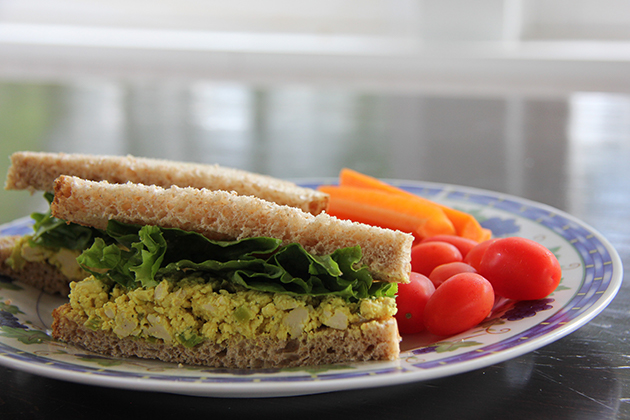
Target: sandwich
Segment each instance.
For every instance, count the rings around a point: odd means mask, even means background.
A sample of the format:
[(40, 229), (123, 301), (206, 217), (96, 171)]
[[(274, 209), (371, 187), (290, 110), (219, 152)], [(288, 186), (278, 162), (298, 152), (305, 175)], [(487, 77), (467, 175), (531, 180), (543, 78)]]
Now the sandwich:
[(52, 334), (54, 338), (100, 354), (121, 357), (136, 357), (221, 368), (274, 368), (329, 364), (353, 361), (394, 360), (398, 357), (400, 337), (394, 316), (396, 284), (409, 281), (412, 238), (409, 234), (335, 218), (325, 213), (314, 215), (297, 208), (227, 191), (131, 183), (118, 184), (62, 175), (55, 180), (51, 216), (75, 225), (103, 232), (77, 259), (82, 269), (91, 275), (70, 285), (69, 302), (53, 311)]
[[(53, 182), (59, 175), (69, 175), (95, 181), (107, 180), (111, 183), (122, 183), (131, 182), (164, 187), (177, 186), (233, 191), (241, 195), (251, 195), (283, 205), (291, 206), (316, 215), (325, 210), (328, 202), (328, 195), (312, 189), (299, 187), (294, 183), (241, 170), (212, 165), (123, 156), (102, 156), (75, 154), (28, 152), (16, 152), (11, 157), (11, 165), (7, 174), (5, 189), (12, 190), (42, 191), (47, 200), (52, 201)], [(32, 235), (0, 237), (0, 273), (47, 292), (67, 295), (70, 281), (83, 279), (87, 274), (76, 264), (76, 257), (93, 243), (93, 239), (103, 235), (96, 230), (66, 223), (53, 217), (48, 213), (33, 213), (34, 230)]]

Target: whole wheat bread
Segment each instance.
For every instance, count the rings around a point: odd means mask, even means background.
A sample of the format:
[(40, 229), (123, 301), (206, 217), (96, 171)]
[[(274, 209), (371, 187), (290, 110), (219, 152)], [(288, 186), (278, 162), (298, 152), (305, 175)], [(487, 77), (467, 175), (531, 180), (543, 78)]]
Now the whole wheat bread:
[(318, 214), (326, 209), (328, 202), (328, 195), (313, 189), (300, 187), (293, 183), (268, 176), (231, 168), (213, 165), (144, 158), (129, 156), (104, 156), (77, 154), (31, 152), (16, 152), (11, 157), (11, 165), (8, 172), (5, 185), (5, 189), (24, 189), (46, 191), (52, 191), (54, 180), (61, 175), (72, 175), (85, 179), (97, 181), (106, 180), (112, 183), (124, 183), (128, 181), (167, 188), (173, 185), (184, 187), (204, 188), (214, 190), (234, 191), (242, 195), (252, 195), (281, 204), (300, 208), (313, 214)]
[(264, 336), (252, 339), (242, 338), (234, 338), (222, 343), (206, 342), (191, 348), (166, 344), (161, 340), (152, 341), (130, 338), (120, 338), (110, 331), (95, 331), (84, 326), (88, 318), (72, 309), (70, 304), (66, 304), (53, 311), (53, 338), (80, 346), (85, 349), (101, 354), (119, 357), (138, 357), (185, 364), (204, 365), (219, 368), (274, 368), (329, 364), (353, 361), (394, 360), (398, 357), (400, 338), (395, 318), (391, 318), (381, 321), (373, 321), (351, 326), (345, 330), (323, 328), (312, 334), (303, 334), (295, 339), (279, 340)]
[(262, 236), (280, 239), (285, 243), (299, 243), (308, 251), (316, 255), (327, 255), (340, 248), (360, 245), (363, 253), (362, 264), (366, 264), (375, 279), (392, 282), (407, 282), (411, 268), (410, 252), (413, 240), (410, 234), (339, 219), (324, 213), (314, 216), (294, 207), (283, 206), (251, 196), (241, 196), (231, 192), (179, 187), (164, 188), (139, 184), (111, 184), (105, 181), (97, 182), (84, 180), (76, 177), (60, 176), (55, 182), (55, 198), (51, 206), (52, 215), (63, 220), (104, 230), (110, 218), (123, 223), (165, 227), (197, 232), (211, 239), (225, 239), (229, 240)]

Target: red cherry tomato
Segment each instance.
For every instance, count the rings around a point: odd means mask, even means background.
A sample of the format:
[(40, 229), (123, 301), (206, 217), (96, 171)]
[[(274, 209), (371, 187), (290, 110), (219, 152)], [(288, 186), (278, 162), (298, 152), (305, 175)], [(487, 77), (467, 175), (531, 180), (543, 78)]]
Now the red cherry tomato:
[(435, 291), (433, 284), (426, 276), (413, 272), (410, 275), (410, 283), (402, 283), (398, 285), (398, 294), (396, 298), (396, 302), (398, 310), (395, 316), (398, 324), (399, 330), (402, 334), (411, 334), (423, 331), (425, 329), (424, 322), (424, 309), (430, 297)]
[(461, 252), (453, 245), (445, 242), (439, 242), (430, 242), (420, 243), (412, 247), (411, 256), (412, 271), (422, 274), (428, 277), (433, 269), (438, 266), (446, 263), (462, 261), (463, 259)]
[(494, 304), (494, 294), (492, 286), (488, 281), (480, 275), (475, 273), (460, 273), (446, 280), (433, 294), (426, 305), (424, 313), (424, 322), (428, 331), (433, 334), (443, 336), (453, 335), (467, 330), (477, 325), (489, 315)]
[(444, 281), (456, 274), (467, 272), (476, 273), (475, 268), (470, 265), (463, 262), (453, 262), (438, 266), (433, 270), (429, 276), (429, 278), (432, 282), (437, 289)]
[(495, 239), (490, 239), (482, 242), (477, 245), (470, 250), (466, 256), (463, 261), (478, 270), (478, 268), (482, 258), (486, 251), (489, 245), (496, 241), (499, 238), (493, 238)]
[(459, 236), (453, 235), (438, 235), (423, 239), (420, 243), (427, 242), (434, 242), (436, 241), (449, 243), (457, 247), (461, 254), (465, 258), (469, 251), (479, 243), (471, 239)]
[(561, 279), (562, 273), (560, 265), (554, 254), (542, 245), (532, 240), (518, 237), (511, 237), (498, 239), (488, 246), (478, 267), (478, 272), (490, 281), (497, 295), (510, 299), (519, 300), (534, 300), (544, 298), (556, 289)]

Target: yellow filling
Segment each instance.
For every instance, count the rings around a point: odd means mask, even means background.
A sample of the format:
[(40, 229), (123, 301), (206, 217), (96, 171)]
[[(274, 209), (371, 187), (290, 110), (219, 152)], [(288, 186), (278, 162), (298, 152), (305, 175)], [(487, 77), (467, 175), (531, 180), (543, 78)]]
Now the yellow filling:
[(92, 329), (112, 331), (121, 338), (129, 336), (163, 340), (168, 343), (180, 343), (191, 346), (208, 339), (219, 343), (235, 336), (250, 337), (265, 335), (284, 340), (325, 327), (347, 329), (350, 325), (392, 317), (396, 311), (395, 298), (364, 299), (355, 303), (334, 296), (310, 297), (275, 294), (247, 290), (229, 291), (219, 288), (218, 282), (209, 283), (197, 278), (187, 278), (177, 281), (164, 280), (155, 287), (129, 290), (117, 285), (111, 288), (93, 276), (82, 281), (71, 283), (70, 302), (74, 310), (88, 317), (86, 325)]
[(62, 248), (56, 249), (39, 246), (31, 246), (29, 242), (30, 235), (21, 238), (15, 245), (11, 255), (6, 262), (11, 268), (17, 271), (22, 270), (26, 262), (45, 262), (59, 269), (63, 275), (72, 280), (80, 280), (85, 278), (88, 274), (77, 264), (76, 258), (80, 255), (81, 251)]

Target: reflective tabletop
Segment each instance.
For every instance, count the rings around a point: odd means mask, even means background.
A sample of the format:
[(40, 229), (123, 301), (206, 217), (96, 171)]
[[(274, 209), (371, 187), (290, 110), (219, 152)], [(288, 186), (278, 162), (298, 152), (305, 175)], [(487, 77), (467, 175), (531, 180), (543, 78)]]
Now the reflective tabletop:
[[(630, 98), (624, 94), (580, 92), (553, 95), (513, 94), (459, 94), (302, 84), (262, 84), (200, 80), (136, 81), (103, 78), (73, 81), (33, 81), (17, 79), (0, 80), (0, 173), (5, 174), (12, 151), (28, 150), (141, 156), (221, 164), (288, 179), (334, 178), (346, 166), (380, 178), (436, 182), (480, 188), (532, 200), (566, 212), (598, 230), (618, 251), (625, 267), (630, 267)], [(85, 385), (41, 377), (8, 367), (0, 367), (0, 418), (129, 418), (141, 416), (226, 416), (233, 417), (285, 415), (298, 418), (342, 417), (346, 418), (561, 419), (606, 419), (630, 417), (629, 285), (623, 283), (617, 296), (605, 310), (585, 326), (559, 340), (524, 355), (488, 367), (438, 379), (399, 385), (284, 398), (242, 399), (195, 397)], [(42, 197), (24, 192), (0, 191), (0, 224), (42, 209)]]

